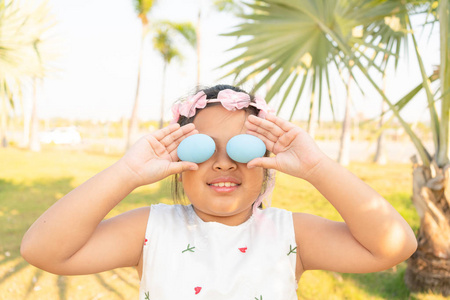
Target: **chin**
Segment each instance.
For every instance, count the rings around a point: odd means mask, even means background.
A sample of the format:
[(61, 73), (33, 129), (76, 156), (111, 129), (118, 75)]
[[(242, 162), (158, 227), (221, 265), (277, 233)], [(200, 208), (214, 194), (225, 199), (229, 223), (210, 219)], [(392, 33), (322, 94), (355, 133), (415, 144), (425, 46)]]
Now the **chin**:
[(224, 216), (222, 217), (230, 216), (244, 212), (252, 209), (252, 204), (245, 204), (245, 205), (231, 201), (219, 201), (219, 203), (213, 203), (216, 205), (210, 206), (209, 207), (211, 212), (218, 216)]

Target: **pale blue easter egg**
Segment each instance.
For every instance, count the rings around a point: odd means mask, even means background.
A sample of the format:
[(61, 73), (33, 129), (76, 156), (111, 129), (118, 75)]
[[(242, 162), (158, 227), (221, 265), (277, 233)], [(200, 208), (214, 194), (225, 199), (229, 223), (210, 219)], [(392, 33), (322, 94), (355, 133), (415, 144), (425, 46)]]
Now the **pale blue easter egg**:
[(257, 137), (247, 134), (242, 134), (232, 137), (228, 142), (226, 148), (227, 153), (229, 157), (235, 161), (242, 163), (247, 163), (255, 158), (264, 156), (266, 151), (266, 147), (263, 141)]
[(196, 163), (200, 163), (204, 162), (210, 158), (214, 154), (215, 150), (215, 143), (213, 139), (207, 135), (203, 134), (194, 134), (184, 139), (179, 145), (177, 149), (177, 154), (180, 160), (192, 162)]

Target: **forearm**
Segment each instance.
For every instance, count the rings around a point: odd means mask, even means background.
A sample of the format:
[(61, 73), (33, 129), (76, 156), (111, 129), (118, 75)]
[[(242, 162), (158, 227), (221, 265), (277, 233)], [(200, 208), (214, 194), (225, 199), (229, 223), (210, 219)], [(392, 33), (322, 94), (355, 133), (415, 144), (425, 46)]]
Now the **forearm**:
[(394, 208), (379, 194), (356, 176), (346, 169), (326, 156), (315, 168), (309, 175), (308, 180), (337, 210), (344, 220), (354, 238), (375, 257), (381, 259), (408, 256), (415, 250), (416, 244), (416, 240), (413, 232), (408, 224)]
[(36, 220), (24, 236), (21, 247), (22, 255), (31, 259), (37, 258), (42, 261), (49, 260), (56, 262), (69, 258), (85, 245), (98, 225), (109, 212), (136, 187), (133, 175), (120, 161), (99, 173), (69, 193), (58, 201)]

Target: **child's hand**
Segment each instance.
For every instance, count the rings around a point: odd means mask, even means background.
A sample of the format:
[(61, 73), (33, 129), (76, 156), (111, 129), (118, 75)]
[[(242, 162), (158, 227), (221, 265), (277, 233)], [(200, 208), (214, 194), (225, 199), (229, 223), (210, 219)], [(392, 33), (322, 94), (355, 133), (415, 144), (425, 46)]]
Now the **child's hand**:
[(121, 160), (136, 176), (136, 182), (138, 186), (153, 183), (163, 179), (170, 175), (188, 170), (195, 170), (198, 168), (197, 164), (190, 162), (178, 162), (177, 147), (183, 139), (198, 132), (195, 128), (195, 124), (188, 124), (182, 127), (177, 124), (173, 124), (144, 136), (135, 143), (124, 156)]
[(274, 115), (268, 114), (265, 119), (259, 118), (253, 115), (249, 116), (245, 124), (248, 130), (248, 133), (258, 137), (263, 140), (268, 150), (275, 154), (275, 156), (269, 157), (263, 157), (254, 159), (248, 163), (248, 167), (261, 167), (275, 169), (284, 173), (307, 180), (310, 173), (320, 162), (325, 156), (317, 146), (313, 139), (308, 135), (306, 131), (295, 125)]

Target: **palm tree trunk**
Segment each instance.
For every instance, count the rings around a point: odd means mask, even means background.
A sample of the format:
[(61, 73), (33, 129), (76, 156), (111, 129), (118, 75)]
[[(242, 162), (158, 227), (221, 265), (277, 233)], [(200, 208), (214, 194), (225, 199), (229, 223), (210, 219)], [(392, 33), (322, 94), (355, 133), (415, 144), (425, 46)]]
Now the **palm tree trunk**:
[(140, 81), (142, 65), (143, 58), (144, 40), (146, 35), (147, 29), (146, 31), (146, 25), (142, 27), (141, 43), (140, 48), (138, 68), (137, 83), (136, 90), (135, 99), (131, 116), (129, 122), (127, 137), (126, 149), (129, 149), (132, 144), (133, 143), (138, 131), (138, 117), (139, 99)]
[(38, 126), (37, 105), (37, 86), (38, 82), (37, 78), (33, 78), (33, 87), (32, 108), (31, 119), (30, 124), (30, 128), (29, 149), (32, 151), (37, 152), (41, 150), (41, 148), (38, 137)]
[(408, 266), (405, 275), (405, 281), (410, 290), (415, 292), (431, 290), (436, 293), (440, 293), (446, 296), (450, 296), (450, 184), (450, 163), (442, 168), (438, 168), (434, 162), (429, 168), (415, 163), (413, 171), (413, 202), (421, 219), (420, 228), (418, 234), (418, 249), (408, 261)]
[(350, 83), (352, 79), (351, 75), (350, 75), (347, 86), (347, 92), (345, 112), (341, 137), (340, 144), (338, 159), (339, 163), (344, 166), (348, 166), (350, 161), (349, 157), (349, 153), (351, 140), (351, 119), (350, 112), (351, 100), (350, 87)]
[(164, 115), (164, 111), (165, 93), (166, 75), (167, 63), (168, 62), (164, 61), (162, 77), (162, 83), (161, 100), (161, 104), (160, 119), (159, 128), (162, 129), (164, 125), (163, 119)]

